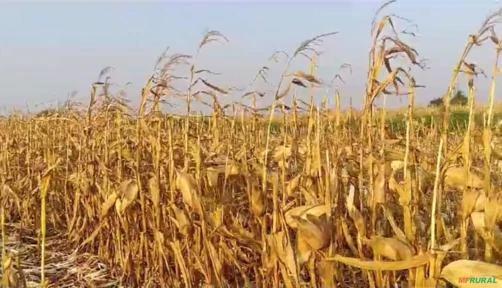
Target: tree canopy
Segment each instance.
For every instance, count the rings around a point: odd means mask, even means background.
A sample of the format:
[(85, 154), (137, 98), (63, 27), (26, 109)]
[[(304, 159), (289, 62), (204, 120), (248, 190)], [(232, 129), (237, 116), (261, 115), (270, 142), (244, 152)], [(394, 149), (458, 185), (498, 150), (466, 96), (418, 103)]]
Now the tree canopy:
[[(459, 106), (463, 106), (467, 105), (468, 101), (468, 99), (464, 92), (462, 90), (458, 90), (455, 94), (454, 97), (451, 98), (450, 103), (452, 105)], [(429, 104), (430, 107), (435, 107), (442, 106), (443, 104), (443, 98), (442, 100), (441, 96), (430, 101)]]

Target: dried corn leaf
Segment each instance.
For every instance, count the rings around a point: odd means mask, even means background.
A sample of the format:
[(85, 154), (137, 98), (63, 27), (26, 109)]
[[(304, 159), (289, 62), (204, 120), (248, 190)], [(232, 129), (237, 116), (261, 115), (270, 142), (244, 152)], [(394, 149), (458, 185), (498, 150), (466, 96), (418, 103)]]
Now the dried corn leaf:
[(485, 203), (485, 218), (486, 224), (488, 227), (492, 227), (496, 225), (498, 222), (502, 220), (502, 193), (498, 193), (496, 194), (490, 195)]
[(249, 183), (251, 191), (250, 195), (251, 197), (250, 201), (251, 209), (252, 212), (255, 217), (262, 217), (265, 212), (265, 201), (262, 189), (259, 189), (259, 187), (257, 187), (256, 183)]
[(153, 177), (148, 180), (148, 185), (152, 202), (156, 210), (159, 210), (160, 204), (160, 188), (158, 184), (158, 181), (156, 176)]
[(215, 248), (211, 242), (207, 241), (205, 241), (205, 248), (207, 249), (212, 265), (214, 269), (215, 275), (216, 276), (218, 280), (217, 279), (218, 282), (225, 279), (222, 279), (222, 270), (223, 266), (218, 256), (218, 254)]
[(203, 212), (200, 200), (197, 194), (197, 186), (194, 178), (190, 175), (186, 173), (176, 171), (176, 188), (181, 192), (183, 199), (184, 203), (189, 206), (192, 210), (202, 216), (203, 216)]
[(326, 213), (318, 217), (308, 214), (307, 214), (305, 219), (296, 216), (292, 216), (297, 223), (298, 231), (302, 236), (312, 250), (312, 252), (326, 247), (330, 244), (331, 236), (331, 227), (328, 221)]
[(286, 188), (286, 194), (288, 197), (292, 196), (299, 186), (301, 177), (301, 174), (299, 174), (296, 176), (288, 182), (287, 181)]
[(105, 202), (101, 205), (101, 212), (100, 217), (103, 218), (107, 215), (110, 208), (114, 206), (116, 201), (118, 197), (118, 193), (114, 192), (113, 193), (109, 195)]
[(485, 223), (485, 213), (481, 212), (473, 212), (470, 216), (472, 222), (476, 232), (477, 233), (498, 252), (502, 254), (502, 232), (498, 226), (487, 227)]
[(308, 205), (296, 207), (289, 210), (285, 212), (285, 218), (286, 224), (290, 227), (294, 229), (298, 229), (298, 218), (305, 220), (307, 220), (307, 215), (311, 215), (316, 217), (320, 217), (321, 215), (325, 214), (329, 216), (331, 211), (327, 205), (321, 204), (315, 205)]
[(502, 266), (497, 265), (480, 261), (470, 260), (457, 260), (446, 265), (442, 270), (440, 276), (443, 279), (456, 286), (461, 288), (474, 287), (492, 287), (502, 287)]
[[(484, 205), (480, 207), (477, 205), (478, 201), (477, 200), (481, 194), (479, 190), (470, 189), (466, 189), (463, 194), (462, 201), (462, 214), (464, 218), (467, 218), (473, 211), (477, 210), (476, 207), (479, 209), (479, 208), (484, 209)], [(482, 200), (484, 199), (479, 199)]]
[(374, 236), (370, 238), (368, 245), (369, 244), (371, 246), (375, 255), (379, 255), (394, 261), (411, 259), (412, 255), (412, 252), (409, 246), (397, 239), (393, 238), (387, 238), (378, 236)]
[(351, 185), (349, 189), (349, 193), (346, 198), (346, 204), (349, 215), (352, 219), (360, 236), (362, 237), (366, 237), (366, 222), (360, 211), (355, 207), (353, 203), (354, 201), (355, 190), (354, 186)]
[(292, 150), (291, 146), (288, 146), (283, 145), (279, 146), (274, 149), (272, 159), (276, 162), (281, 162), (284, 160), (286, 160), (291, 156)]
[(120, 214), (124, 213), (124, 212), (130, 204), (132, 204), (137, 197), (138, 196), (139, 188), (135, 180), (126, 180), (121, 183), (120, 187), (121, 193)]
[(314, 84), (321, 84), (321, 83), (314, 75), (308, 74), (302, 71), (297, 71), (294, 75), (294, 76), (302, 79)]
[(218, 206), (216, 210), (210, 213), (209, 222), (213, 227), (215, 229), (216, 229), (222, 226), (224, 222), (224, 206)]
[(350, 234), (348, 226), (344, 218), (341, 222), (342, 226), (342, 231), (346, 242), (350, 249), (353, 254), (358, 254), (358, 251)]
[(290, 242), (284, 231), (280, 231), (271, 235), (267, 235), (267, 242), (269, 246), (272, 251), (280, 261), (282, 265), (286, 268), (297, 284), (299, 282), (298, 275), (296, 260), (294, 252)]
[(306, 262), (308, 261), (312, 254), (313, 249), (311, 247), (308, 243), (306, 236), (300, 231), (298, 231), (297, 236), (297, 248), (298, 264), (301, 265)]
[(192, 286), (191, 281), (190, 274), (187, 268), (187, 266), (185, 262), (185, 258), (183, 257), (183, 253), (182, 253), (180, 244), (178, 240), (177, 240), (173, 242), (170, 242), (170, 246), (174, 253), (175, 259), (177, 264), (181, 271), (181, 275), (187, 287), (191, 287)]
[(209, 82), (201, 78), (200, 79), (204, 85), (205, 84), (208, 87), (220, 93), (224, 94), (228, 94), (228, 91), (225, 89), (224, 89), (212, 84)]
[(230, 162), (232, 163), (228, 163), (225, 167), (225, 175), (226, 177), (240, 175), (241, 173), (241, 169), (239, 164), (234, 162)]
[(423, 254), (421, 255), (414, 256), (409, 259), (401, 261), (368, 261), (362, 260), (358, 258), (347, 257), (338, 255), (324, 259), (326, 261), (335, 261), (340, 262), (347, 265), (359, 268), (364, 270), (385, 271), (394, 271), (405, 270), (414, 268), (428, 264), (433, 256), (429, 254)]
[(336, 283), (334, 278), (337, 273), (336, 267), (336, 263), (329, 261), (320, 261), (317, 263), (319, 274), (319, 275), (321, 282), (321, 287), (336, 287)]
[(457, 189), (461, 191), (467, 187), (469, 187), (477, 189), (481, 189), (483, 186), (483, 181), (480, 176), (479, 176), (473, 172), (469, 173), (467, 180), (465, 176), (465, 171), (464, 167), (454, 166), (456, 167), (451, 167), (446, 170), (445, 175), (445, 185), (452, 188)]
[(177, 227), (179, 231), (182, 235), (188, 236), (190, 230), (191, 224), (191, 223), (186, 213), (183, 209), (180, 209), (174, 205), (171, 205), (171, 209), (175, 217), (175, 218), (170, 217), (173, 222)]
[(404, 161), (400, 160), (395, 160), (391, 161), (391, 162), (390, 166), (393, 171), (396, 171), (404, 168)]
[(405, 234), (400, 228), (397, 224), (392, 213), (389, 209), (384, 206), (383, 205), (384, 213), (384, 214), (388, 221), (394, 233), (399, 240), (404, 243), (408, 244), (407, 241), (406, 235)]
[(208, 185), (211, 187), (216, 187), (218, 183), (218, 179), (220, 174), (222, 174), (226, 171), (225, 170), (224, 168), (214, 167), (209, 167), (206, 169)]
[(386, 177), (386, 164), (382, 162), (379, 166), (378, 173), (376, 178), (374, 182), (374, 189), (373, 187), (374, 195), (374, 204), (379, 203), (381, 203), (379, 204), (385, 203)]

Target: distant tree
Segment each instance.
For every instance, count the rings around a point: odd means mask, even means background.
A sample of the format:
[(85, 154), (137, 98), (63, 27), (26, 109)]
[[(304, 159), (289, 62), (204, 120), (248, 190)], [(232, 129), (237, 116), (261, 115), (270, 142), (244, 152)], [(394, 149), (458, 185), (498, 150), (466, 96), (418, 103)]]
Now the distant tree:
[(439, 98), (436, 98), (430, 101), (429, 104), (430, 107), (438, 107), (443, 105), (443, 99), (441, 97), (437, 97)]
[[(462, 90), (458, 90), (455, 94), (454, 97), (451, 98), (450, 103), (452, 105), (459, 106), (463, 106), (467, 105), (468, 101), (468, 99), (465, 95), (465, 94)], [(441, 96), (430, 101), (429, 104), (430, 107), (438, 107), (443, 105), (443, 98), (442, 100)]]
[(51, 116), (59, 114), (58, 113), (58, 109), (53, 108), (49, 108), (41, 111), (36, 114), (36, 117), (47, 117)]
[(451, 105), (463, 106), (467, 105), (468, 101), (468, 99), (465, 95), (463, 91), (459, 90), (460, 91), (457, 91), (454, 97), (450, 100)]

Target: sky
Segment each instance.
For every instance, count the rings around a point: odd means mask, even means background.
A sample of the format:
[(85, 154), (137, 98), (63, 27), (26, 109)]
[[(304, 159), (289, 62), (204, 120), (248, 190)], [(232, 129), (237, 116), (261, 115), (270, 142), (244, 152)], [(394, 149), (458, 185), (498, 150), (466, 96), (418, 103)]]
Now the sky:
[[(128, 97), (133, 104), (139, 101), (141, 88), (153, 70), (157, 58), (168, 46), (171, 53), (194, 54), (206, 30), (218, 30), (228, 38), (229, 42), (210, 45), (196, 57), (196, 66), (222, 73), (210, 79), (220, 86), (247, 88), (260, 67), (271, 66), (270, 81), (276, 83), (285, 63), (272, 63), (266, 61), (275, 50), (291, 52), (304, 40), (319, 34), (336, 31), (336, 35), (325, 40), (320, 47), (318, 74), (323, 81), (330, 82), (342, 63), (351, 63), (352, 73), (344, 72), (345, 84), (340, 87), (343, 106), (351, 102), (357, 107), (363, 100), (368, 67), (371, 20), (381, 1), (256, 1), (203, 1), (134, 3), (92, 2), (66, 3), (62, 1), (52, 3), (24, 2), (10, 3), (0, 0), (0, 110), (23, 109), (37, 110), (64, 102), (72, 91), (76, 91), (76, 100), (88, 102), (91, 84), (96, 80), (101, 69), (108, 66), (114, 67), (110, 73), (113, 82), (126, 89)], [(411, 19), (418, 29), (403, 21), (396, 22), (399, 30), (407, 28), (418, 36), (408, 41), (417, 49), (421, 58), (426, 58), (428, 70), (414, 72), (417, 83), (427, 86), (417, 91), (417, 103), (424, 104), (445, 93), (454, 66), (470, 33), (476, 32), (487, 15), (502, 6), (502, 2), (491, 0), (453, 0), (447, 1), (417, 0), (403, 0), (395, 3), (384, 11)], [(489, 73), (495, 54), (494, 49), (485, 48), (475, 52), (469, 60), (480, 65)], [(477, 91), (480, 102), (487, 99), (488, 79), (478, 79)], [(325, 95), (333, 106), (333, 92), (324, 89), (316, 93), (318, 101)], [(393, 97), (387, 101), (390, 106), (405, 105), (406, 99)], [(308, 65), (300, 60), (292, 68), (306, 70)], [(178, 104), (172, 110), (182, 109)], [(271, 101), (269, 96), (263, 102)]]

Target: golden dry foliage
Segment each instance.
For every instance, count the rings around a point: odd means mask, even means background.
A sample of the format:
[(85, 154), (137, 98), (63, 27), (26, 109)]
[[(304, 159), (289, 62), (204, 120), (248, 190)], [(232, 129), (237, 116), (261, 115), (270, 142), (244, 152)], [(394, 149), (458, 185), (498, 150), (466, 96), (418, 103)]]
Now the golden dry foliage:
[[(502, 287), (502, 266), (492, 264), (480, 261), (470, 260), (457, 260), (446, 265), (441, 272), (441, 277), (457, 287), (463, 288), (480, 286), (487, 287)], [(464, 278), (470, 278), (467, 280)]]
[[(495, 64), (490, 91), (490, 105), (484, 109), (475, 108), (477, 68), (465, 60), (477, 46), (494, 44), (497, 59), (501, 45), (493, 27), (500, 21), (501, 10), (491, 15), (476, 34), (471, 35), (452, 77), (441, 109), (417, 109), (414, 104), (417, 85), (412, 73), (417, 68), (424, 68), (417, 51), (407, 43), (411, 33), (400, 33), (403, 19), (393, 14), (379, 15), (392, 1), (379, 8), (372, 25), (370, 63), (362, 111), (342, 111), (340, 100), (347, 97), (342, 90), (342, 72), (338, 73), (321, 105), (317, 106), (318, 88), (328, 84), (316, 74), (321, 41), (337, 33), (323, 34), (304, 41), (292, 53), (276, 52), (270, 60), (277, 62), (286, 57), (287, 65), (274, 92), (262, 90), (272, 63), (263, 66), (239, 103), (230, 101), (237, 89), (220, 84), (217, 73), (201, 66), (189, 55), (164, 53), (142, 91), (139, 109), (133, 110), (119, 94), (111, 92), (105, 68), (92, 88), (89, 104), (83, 111), (77, 106), (42, 115), (12, 115), (0, 121), (0, 219), (2, 230), (2, 287), (373, 287), (435, 287), (446, 283), (469, 288), (467, 277), (497, 281), (488, 287), (502, 286), (502, 165), (500, 149), (500, 126), (493, 127), (495, 82), (499, 68)], [(464, 128), (450, 124), (450, 97), (461, 78), (465, 74), (469, 90), (469, 117)], [(161, 104), (180, 98), (186, 100), (187, 114), (183, 117), (161, 113)], [(206, 46), (229, 41), (220, 31), (209, 31), (200, 43), (195, 56)], [(395, 113), (384, 106), (388, 97), (406, 98), (409, 108)], [(308, 71), (288, 71), (300, 55), (309, 59)], [(214, 109), (209, 117), (192, 113), (195, 101)], [(259, 108), (256, 96), (273, 100), (269, 107)], [(179, 91), (177, 80), (188, 78), (187, 91)], [(179, 66), (189, 66), (189, 75), (177, 75)], [(337, 100), (333, 112), (327, 103), (332, 95)], [(482, 125), (474, 120), (482, 113), (487, 114)], [(302, 88), (310, 98), (303, 97)], [(254, 97), (249, 105), (247, 96)]]

